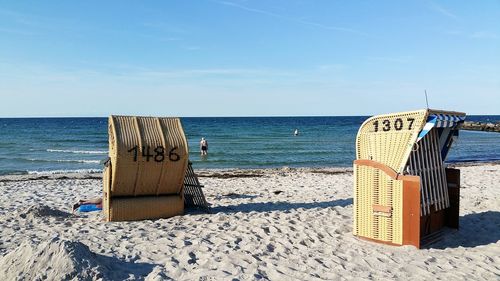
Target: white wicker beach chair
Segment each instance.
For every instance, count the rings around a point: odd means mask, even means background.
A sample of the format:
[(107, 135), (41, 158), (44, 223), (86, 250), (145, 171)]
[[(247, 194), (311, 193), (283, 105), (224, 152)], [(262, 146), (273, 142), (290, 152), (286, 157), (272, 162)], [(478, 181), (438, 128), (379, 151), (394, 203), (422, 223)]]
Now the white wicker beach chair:
[(413, 245), (419, 248), (422, 241), (427, 240), (438, 232), (444, 226), (458, 228), (459, 184), (459, 170), (445, 168), (444, 161), (465, 117), (465, 113), (426, 109), (422, 110), (374, 116), (365, 121), (360, 128), (356, 140), (356, 159), (354, 163), (354, 234), (363, 238), (393, 245)]

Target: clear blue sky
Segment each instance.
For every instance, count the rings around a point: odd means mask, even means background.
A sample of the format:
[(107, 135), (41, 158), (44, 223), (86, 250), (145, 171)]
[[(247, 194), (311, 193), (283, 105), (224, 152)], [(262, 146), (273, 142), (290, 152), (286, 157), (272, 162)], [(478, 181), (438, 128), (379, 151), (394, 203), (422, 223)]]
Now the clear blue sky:
[(167, 1), (0, 1), (0, 116), (106, 116), (111, 114), (182, 116), (366, 115), (425, 108), (424, 89), (429, 93), (430, 107), (462, 111), (472, 114), (500, 114), (500, 1), (350, 1), (276, 0), (270, 1), (219, 0)]

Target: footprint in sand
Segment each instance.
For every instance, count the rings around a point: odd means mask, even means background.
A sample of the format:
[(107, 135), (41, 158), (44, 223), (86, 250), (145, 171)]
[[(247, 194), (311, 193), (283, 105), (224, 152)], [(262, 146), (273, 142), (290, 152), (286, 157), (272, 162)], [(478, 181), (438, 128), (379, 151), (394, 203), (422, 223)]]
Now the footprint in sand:
[(197, 260), (196, 254), (195, 254), (192, 252), (191, 252), (188, 254), (190, 258), (187, 262), (189, 263), (187, 264), (196, 264), (198, 259)]
[(266, 247), (267, 251), (270, 252), (274, 252), (275, 248), (275, 246), (271, 244), (268, 244)]
[(264, 229), (265, 234), (269, 235), (270, 234), (270, 230), (269, 227), (262, 227), (263, 231)]
[(175, 268), (176, 267), (178, 267), (180, 263), (179, 260), (178, 261), (175, 257), (171, 257), (170, 262), (171, 262), (170, 265)]

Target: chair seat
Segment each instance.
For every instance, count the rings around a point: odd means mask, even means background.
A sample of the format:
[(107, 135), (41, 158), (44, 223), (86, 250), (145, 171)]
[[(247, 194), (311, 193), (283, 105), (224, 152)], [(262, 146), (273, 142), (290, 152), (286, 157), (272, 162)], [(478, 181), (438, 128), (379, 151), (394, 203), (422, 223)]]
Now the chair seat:
[(131, 197), (121, 198), (117, 197), (113, 199), (109, 212), (110, 217), (110, 221), (128, 221), (150, 219), (166, 218), (178, 215), (182, 215), (184, 212), (184, 200), (182, 196), (178, 195), (168, 195), (164, 196), (151, 196)]

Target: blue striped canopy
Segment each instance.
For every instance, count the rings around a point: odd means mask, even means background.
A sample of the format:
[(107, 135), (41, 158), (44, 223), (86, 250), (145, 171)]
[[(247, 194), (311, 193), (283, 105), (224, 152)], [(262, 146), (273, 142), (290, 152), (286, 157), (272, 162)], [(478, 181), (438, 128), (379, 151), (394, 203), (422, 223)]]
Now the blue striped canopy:
[(450, 115), (444, 114), (432, 114), (434, 115), (430, 115), (427, 119), (427, 122), (417, 138), (417, 142), (421, 140), (431, 129), (435, 127), (438, 128), (450, 128), (454, 127), (459, 123), (464, 121), (465, 120), (465, 116)]

